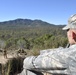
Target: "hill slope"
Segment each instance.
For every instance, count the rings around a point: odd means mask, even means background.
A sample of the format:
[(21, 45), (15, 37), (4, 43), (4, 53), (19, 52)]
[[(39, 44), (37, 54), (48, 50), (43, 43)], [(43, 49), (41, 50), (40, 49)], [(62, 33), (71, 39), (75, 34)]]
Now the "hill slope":
[[(56, 26), (53, 24), (51, 24), (47, 22), (41, 20), (37, 20), (36, 18), (36, 20), (26, 19), (14, 19), (16, 20), (12, 20), (1, 22), (0, 21), (0, 25), (19, 25), (32, 26)], [(58, 26), (61, 27), (61, 25)]]

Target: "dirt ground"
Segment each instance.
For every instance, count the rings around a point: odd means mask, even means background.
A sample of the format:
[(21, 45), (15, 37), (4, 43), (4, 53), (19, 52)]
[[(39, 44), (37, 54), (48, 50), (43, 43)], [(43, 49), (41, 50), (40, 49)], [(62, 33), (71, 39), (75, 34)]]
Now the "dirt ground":
[(2, 55), (0, 55), (0, 62), (1, 64), (5, 64), (9, 59), (13, 58), (13, 56), (9, 54), (8, 53), (7, 58), (3, 58), (5, 57)]

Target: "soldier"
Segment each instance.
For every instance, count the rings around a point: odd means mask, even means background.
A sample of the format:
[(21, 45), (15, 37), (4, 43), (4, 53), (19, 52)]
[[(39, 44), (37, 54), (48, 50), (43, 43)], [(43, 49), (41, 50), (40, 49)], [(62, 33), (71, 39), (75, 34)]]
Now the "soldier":
[(63, 30), (66, 30), (67, 32), (67, 36), (70, 46), (69, 44), (68, 48), (64, 48), (60, 47), (62, 48), (50, 49), (41, 51), (41, 54), (38, 56), (37, 57), (33, 56), (28, 57), (24, 59), (23, 66), (24, 69), (23, 70), (21, 74), (19, 75), (42, 75), (35, 72), (46, 72), (50, 74), (57, 75), (76, 75), (76, 13), (75, 15), (71, 16), (68, 21), (68, 25), (63, 28)]
[(3, 51), (4, 58), (7, 58), (7, 52), (5, 48)]

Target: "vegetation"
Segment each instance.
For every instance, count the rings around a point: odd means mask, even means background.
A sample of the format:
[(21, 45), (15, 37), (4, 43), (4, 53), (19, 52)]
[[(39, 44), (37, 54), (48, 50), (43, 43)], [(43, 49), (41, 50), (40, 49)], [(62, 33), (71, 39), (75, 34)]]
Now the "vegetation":
[[(61, 30), (61, 28), (65, 25), (58, 25), (50, 24), (46, 22), (40, 20), (36, 20), (22, 19), (17, 19), (15, 20), (3, 22), (0, 23), (0, 38), (1, 42), (0, 43), (3, 41), (5, 41), (6, 45), (5, 43), (7, 49), (12, 50), (10, 49), (14, 50), (20, 48), (18, 47), (22, 47), (26, 49), (31, 49), (29, 50), (34, 49), (42, 49), (51, 48), (55, 48), (61, 46), (65, 47), (65, 46), (67, 43), (67, 39), (64, 31)], [(20, 41), (21, 39), (21, 43), (20, 45)]]

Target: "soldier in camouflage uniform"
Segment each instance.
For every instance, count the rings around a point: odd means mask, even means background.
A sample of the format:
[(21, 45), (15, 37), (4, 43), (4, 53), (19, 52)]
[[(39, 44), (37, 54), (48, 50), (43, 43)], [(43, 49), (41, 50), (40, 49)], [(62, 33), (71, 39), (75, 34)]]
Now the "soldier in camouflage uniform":
[(76, 13), (75, 15), (71, 16), (68, 21), (68, 25), (63, 28), (63, 30), (67, 30), (67, 34), (68, 40), (70, 44), (71, 45), (67, 48), (62, 48), (62, 47), (54, 49), (43, 50), (41, 51), (39, 56), (35, 57), (36, 56), (31, 56), (26, 58), (23, 63), (23, 68), (24, 68), (21, 74), (19, 75), (42, 75), (35, 72), (46, 72), (50, 74), (57, 75), (76, 75)]
[(3, 53), (4, 58), (7, 58), (7, 50), (5, 49), (4, 48)]

